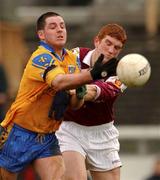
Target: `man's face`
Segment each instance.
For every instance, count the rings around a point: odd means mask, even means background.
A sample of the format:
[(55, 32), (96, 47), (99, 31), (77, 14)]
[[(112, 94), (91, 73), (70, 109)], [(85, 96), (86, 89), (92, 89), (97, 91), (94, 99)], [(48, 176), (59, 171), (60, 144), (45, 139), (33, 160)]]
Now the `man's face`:
[(44, 41), (55, 49), (59, 49), (63, 48), (66, 42), (67, 36), (67, 34), (65, 24), (63, 18), (59, 16), (51, 16), (53, 17), (48, 17), (45, 21), (45, 25), (44, 29), (39, 31), (38, 33), (40, 40), (42, 40)]
[(120, 41), (115, 38), (108, 35), (106, 37), (101, 40), (100, 40), (96, 37), (95, 41), (95, 45), (96, 49), (97, 50), (99, 54), (104, 54), (105, 58), (104, 61), (106, 62), (110, 59), (114, 57), (117, 57), (122, 49), (123, 45), (121, 41)]

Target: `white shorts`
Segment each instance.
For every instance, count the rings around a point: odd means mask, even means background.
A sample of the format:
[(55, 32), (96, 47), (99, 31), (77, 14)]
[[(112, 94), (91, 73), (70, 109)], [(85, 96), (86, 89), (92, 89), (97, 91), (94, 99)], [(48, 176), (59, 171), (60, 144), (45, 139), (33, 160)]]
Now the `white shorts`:
[(87, 169), (94, 171), (107, 171), (121, 166), (122, 164), (118, 153), (119, 149), (119, 140), (118, 142), (119, 133), (115, 126), (114, 127), (113, 122), (97, 126), (83, 126), (71, 121), (64, 121), (61, 125), (59, 130), (56, 133), (58, 140), (59, 140), (60, 148), (62, 152), (67, 151), (75, 151), (81, 153), (86, 159), (86, 165)]

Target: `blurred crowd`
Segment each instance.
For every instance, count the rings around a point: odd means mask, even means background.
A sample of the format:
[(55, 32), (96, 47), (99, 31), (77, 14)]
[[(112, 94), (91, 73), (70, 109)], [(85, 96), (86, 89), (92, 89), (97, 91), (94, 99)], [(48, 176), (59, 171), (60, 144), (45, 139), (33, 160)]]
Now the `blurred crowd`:
[(4, 68), (2, 64), (0, 62), (0, 121), (2, 121), (5, 115), (6, 109), (7, 109), (8, 95), (8, 83), (6, 73)]

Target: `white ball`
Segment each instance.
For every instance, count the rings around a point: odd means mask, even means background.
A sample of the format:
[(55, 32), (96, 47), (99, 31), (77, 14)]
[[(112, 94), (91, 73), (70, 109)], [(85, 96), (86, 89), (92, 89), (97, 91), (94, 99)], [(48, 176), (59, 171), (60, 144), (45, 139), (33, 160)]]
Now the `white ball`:
[(117, 75), (122, 83), (124, 83), (126, 86), (131, 87), (143, 86), (149, 79), (151, 74), (151, 67), (148, 61), (145, 57), (140, 54), (133, 53), (131, 54), (125, 55), (125, 56), (121, 58), (117, 66), (116, 72), (117, 70)]

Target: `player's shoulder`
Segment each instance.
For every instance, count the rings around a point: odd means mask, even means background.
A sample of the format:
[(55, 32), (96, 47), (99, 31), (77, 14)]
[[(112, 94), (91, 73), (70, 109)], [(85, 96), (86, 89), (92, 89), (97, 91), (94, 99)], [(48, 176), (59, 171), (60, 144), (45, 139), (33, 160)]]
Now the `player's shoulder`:
[(86, 56), (89, 51), (91, 51), (91, 49), (86, 47), (77, 47), (75, 48), (74, 48), (71, 50), (75, 55), (81, 59), (82, 59)]
[(77, 54), (71, 50), (67, 49), (65, 49), (67, 55), (74, 57), (77, 57)]
[(44, 51), (36, 50), (38, 51), (35, 51), (32, 55), (30, 59), (30, 63), (34, 66), (40, 68), (45, 69), (50, 66), (50, 65), (54, 63), (55, 60), (54, 59), (52, 55), (53, 54), (48, 53), (50, 52)]
[(78, 56), (80, 52), (80, 48), (78, 47), (71, 49), (70, 51), (74, 54)]
[(91, 51), (91, 49), (86, 47), (77, 47), (75, 48), (74, 48), (71, 50), (74, 54), (87, 53), (90, 51)]

